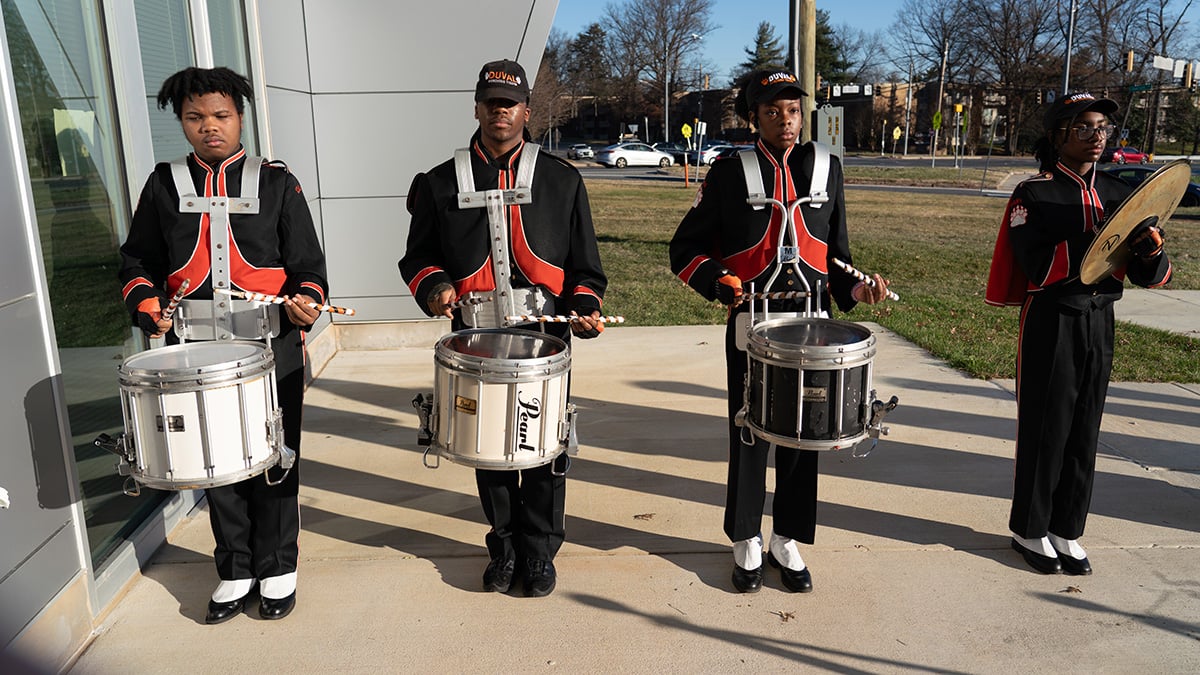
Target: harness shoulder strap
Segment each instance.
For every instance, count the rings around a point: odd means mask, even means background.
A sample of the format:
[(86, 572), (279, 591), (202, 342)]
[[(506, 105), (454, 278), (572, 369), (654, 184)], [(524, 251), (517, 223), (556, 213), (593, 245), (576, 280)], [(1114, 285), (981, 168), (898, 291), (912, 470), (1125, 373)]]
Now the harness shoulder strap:
[(540, 151), (540, 145), (526, 142), (521, 152), (521, 156), (519, 160), (516, 178), (516, 188), (531, 189), (534, 172), (537, 157)]
[[(764, 200), (766, 196), (757, 153), (754, 148), (739, 150), (738, 155), (744, 171), (748, 196), (749, 200)], [(751, 206), (755, 210), (763, 210), (766, 206), (766, 202), (761, 202)]]
[(470, 148), (460, 148), (455, 150), (453, 156), (458, 188), (460, 193), (473, 193), (476, 191), (471, 167), (470, 152)]
[(202, 212), (206, 210), (207, 205), (200, 203), (194, 183), (188, 166), (186, 157), (173, 160), (170, 164), (171, 176), (180, 199), (179, 210), (186, 213)]
[(809, 194), (810, 200), (809, 205), (813, 208), (818, 208), (829, 200), (828, 185), (828, 177), (830, 166), (830, 147), (812, 140), (811, 145), (815, 151), (813, 168)]
[(260, 172), (264, 161), (263, 157), (255, 156), (249, 156), (245, 158), (242, 171), (241, 190), (241, 197), (246, 198), (253, 199), (258, 197)]

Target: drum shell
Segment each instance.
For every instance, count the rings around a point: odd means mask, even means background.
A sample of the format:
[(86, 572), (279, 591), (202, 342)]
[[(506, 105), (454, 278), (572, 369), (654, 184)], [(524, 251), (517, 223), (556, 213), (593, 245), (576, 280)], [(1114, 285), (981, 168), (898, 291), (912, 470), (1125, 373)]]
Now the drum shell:
[(435, 347), (435, 381), (432, 446), (441, 456), (454, 462), (477, 468), (509, 470), (529, 468), (548, 463), (567, 448), (566, 427), (570, 362), (569, 346), (557, 337), (526, 330), (472, 329), (446, 335)]
[(153, 488), (173, 490), (209, 488), (238, 482), (263, 472), (278, 463), (282, 440), (281, 413), (277, 400), (273, 352), (260, 343), (247, 341), (193, 342), (164, 347), (130, 356), (118, 369), (131, 475), (140, 484)]
[(868, 329), (852, 322), (813, 318), (789, 318), (764, 321), (752, 327), (747, 344), (749, 366), (747, 375), (746, 422), (754, 436), (785, 447), (814, 450), (834, 450), (853, 446), (866, 437), (876, 339)]

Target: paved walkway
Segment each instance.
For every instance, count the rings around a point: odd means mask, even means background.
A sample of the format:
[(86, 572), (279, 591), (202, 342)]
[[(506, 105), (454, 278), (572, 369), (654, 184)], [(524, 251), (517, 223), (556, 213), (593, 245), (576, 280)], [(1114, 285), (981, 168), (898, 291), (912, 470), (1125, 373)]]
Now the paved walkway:
[(410, 399), (433, 388), (430, 349), (338, 352), (309, 391), (305, 415), (300, 586), (298, 609), (282, 622), (264, 622), (253, 611), (217, 627), (201, 623), (215, 578), (206, 513), (197, 513), (180, 527), (107, 619), (95, 641), (73, 668), (76, 673), (222, 672), (794, 672), (798, 669), (845, 672), (1196, 672), (1200, 662), (1200, 384), (1113, 384), (1106, 407), (1094, 501), (1085, 539), (1096, 573), (1089, 577), (1044, 576), (1032, 573), (1009, 547), (1006, 520), (1011, 477), (1015, 407), (1011, 382), (970, 379), (874, 324), (880, 341), (873, 380), (882, 397), (898, 394), (902, 403), (889, 419), (891, 432), (868, 459), (823, 452), (818, 542), (803, 551), (815, 579), (813, 594), (788, 594), (770, 570), (764, 591), (754, 595), (734, 594), (729, 579), (732, 560), (721, 528), (725, 467), (721, 327), (613, 327), (597, 340), (576, 342), (572, 373), (580, 414), (581, 451), (570, 472), (566, 543), (558, 559), (559, 587), (548, 599), (482, 593), (484, 526), (470, 469), (446, 463), (436, 470), (422, 468)]

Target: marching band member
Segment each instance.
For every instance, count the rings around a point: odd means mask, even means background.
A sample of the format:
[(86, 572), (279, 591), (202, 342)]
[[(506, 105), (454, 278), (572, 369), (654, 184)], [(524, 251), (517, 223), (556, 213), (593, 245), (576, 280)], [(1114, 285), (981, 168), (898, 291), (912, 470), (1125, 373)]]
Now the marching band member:
[[(492, 227), (503, 228), (511, 253), (504, 274), (510, 274), (513, 292), (545, 303), (543, 314), (568, 312), (580, 318), (574, 322), (541, 324), (546, 331), (569, 342), (572, 333), (581, 338), (595, 338), (604, 328), (598, 317), (607, 280), (601, 266), (586, 190), (577, 169), (548, 153), (536, 153), (525, 129), (529, 116), (529, 83), (520, 64), (504, 59), (483, 65), (475, 89), (475, 117), (480, 124), (467, 150), (457, 153), (459, 168), (469, 176), (459, 177), (454, 158), (415, 178), (408, 194), (411, 219), (406, 251), (398, 265), (416, 301), (428, 315), (450, 317), (454, 331), (468, 327), (462, 310), (449, 305), (469, 292), (495, 292), (500, 273), (490, 255), (489, 233)], [(476, 482), (483, 510), (491, 528), (485, 539), (490, 559), (482, 578), (485, 590), (507, 592), (518, 570), (522, 572), (525, 596), (541, 597), (553, 592), (557, 581), (553, 560), (565, 538), (565, 469), (566, 453), (547, 464), (521, 470), (476, 469)], [(459, 208), (457, 194), (471, 191), (459, 181), (470, 182), (480, 191), (515, 188), (522, 176), (522, 160), (532, 172), (530, 203), (503, 206), (504, 222), (492, 223), (485, 208)]]
[[(756, 282), (757, 291), (804, 290), (789, 265), (779, 277), (787, 283), (770, 289), (762, 287), (777, 269), (778, 233), (786, 221), (778, 208), (756, 209), (746, 203), (750, 192), (745, 162), (732, 159), (717, 162), (706, 176), (691, 210), (683, 218), (669, 246), (672, 271), (706, 299), (719, 301), (730, 308), (726, 334), (726, 350), (730, 449), (724, 529), (734, 545), (733, 585), (741, 593), (757, 592), (763, 583), (761, 522), (764, 508), (766, 470), (770, 444), (756, 438), (752, 444), (744, 444), (734, 418), (743, 405), (747, 355), (736, 346), (736, 318), (748, 308), (742, 301), (743, 283)], [(789, 205), (810, 190), (818, 153), (814, 144), (797, 145), (802, 126), (801, 90), (794, 75), (781, 69), (752, 72), (736, 105), (737, 112), (758, 130), (754, 157), (767, 195)], [(885, 298), (887, 283), (877, 274), (872, 287), (831, 264), (833, 258), (851, 262), (845, 216), (841, 163), (826, 153), (827, 182), (811, 189), (828, 193), (828, 203), (801, 206), (796, 221), (801, 266), (809, 287), (822, 289), (813, 309), (828, 311), (832, 299), (842, 311), (850, 311), (858, 302), (877, 303)], [(817, 496), (817, 451), (781, 448), (775, 453), (776, 485), (773, 507), (773, 530), (768, 545), (767, 561), (780, 569), (784, 586), (791, 592), (811, 592), (812, 578), (796, 543), (814, 543)], [(802, 300), (779, 302), (772, 307), (792, 312), (805, 309)]]
[[(167, 294), (190, 280), (185, 301), (213, 307), (214, 287), (286, 296), (278, 334), (270, 343), (275, 358), (278, 399), (282, 412), (285, 446), (299, 453), (304, 377), (303, 332), (320, 314), (308, 304), (323, 304), (328, 294), (324, 256), (299, 182), (280, 161), (251, 166), (241, 142), (244, 99), (253, 96), (248, 79), (224, 67), (210, 69), (188, 68), (169, 77), (156, 95), (160, 109), (170, 104), (193, 151), (184, 163), (158, 163), (141, 193), (121, 255), (120, 275), (125, 301), (134, 323), (151, 337), (162, 337), (173, 325), (161, 316)], [(208, 604), (206, 623), (221, 623), (240, 613), (255, 584), (260, 596), (259, 615), (268, 620), (286, 617), (295, 606), (299, 524), (298, 494), (299, 466), (295, 465), (280, 484), (269, 487), (262, 476), (206, 490), (215, 547), (214, 557), (220, 581)], [(258, 213), (182, 212), (180, 195), (247, 197), (241, 176), (257, 172)], [(226, 241), (211, 236), (213, 228), (227, 229)], [(222, 339), (231, 335), (218, 335), (215, 320), (209, 338)]]
[(1098, 438), (1113, 356), (1114, 302), (1122, 297), (1122, 276), (1141, 287), (1162, 287), (1171, 278), (1171, 263), (1163, 251), (1161, 230), (1153, 226), (1142, 227), (1129, 238), (1135, 254), (1125, 269), (1090, 286), (1081, 282), (1080, 265), (1105, 216), (1117, 208), (1132, 189), (1116, 177), (1095, 168), (1101, 154), (1114, 129), (1105, 116), (1118, 110), (1115, 101), (1077, 92), (1059, 97), (1044, 114), (1044, 134), (1035, 149), (1042, 173), (1021, 183), (1013, 192), (1005, 212), (995, 248), (986, 298), (990, 305), (1021, 305), (1017, 368), (1017, 425), (1014, 488), (1009, 522), (1013, 547), (1036, 572), (1087, 575), (1093, 570), (1078, 540), (1083, 533), (1091, 498)]

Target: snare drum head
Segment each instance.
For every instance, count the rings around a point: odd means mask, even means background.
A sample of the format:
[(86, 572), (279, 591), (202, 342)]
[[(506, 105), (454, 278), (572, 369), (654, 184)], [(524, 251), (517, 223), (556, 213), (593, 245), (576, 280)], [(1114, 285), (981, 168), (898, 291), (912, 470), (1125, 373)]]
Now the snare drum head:
[(196, 342), (169, 346), (148, 350), (134, 355), (125, 360), (121, 370), (128, 372), (142, 372), (165, 373), (173, 372), (202, 373), (216, 366), (226, 368), (232, 364), (245, 363), (264, 359), (267, 355), (268, 349), (260, 343), (244, 341), (223, 341), (221, 342)]
[(455, 332), (443, 337), (438, 346), (459, 354), (483, 358), (508, 361), (513, 360), (524, 360), (548, 358), (563, 353), (567, 349), (566, 342), (554, 336), (525, 330), (477, 329)]
[(753, 336), (765, 340), (768, 344), (816, 347), (852, 345), (871, 338), (871, 331), (861, 325), (846, 321), (814, 318), (790, 318), (786, 319), (768, 321), (755, 325), (752, 329)]

